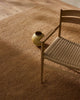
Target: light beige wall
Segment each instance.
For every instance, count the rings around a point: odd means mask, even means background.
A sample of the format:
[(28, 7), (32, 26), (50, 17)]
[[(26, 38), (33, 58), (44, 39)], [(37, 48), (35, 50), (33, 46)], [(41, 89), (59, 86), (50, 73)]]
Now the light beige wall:
[(80, 8), (80, 0), (60, 0), (66, 2), (67, 3)]

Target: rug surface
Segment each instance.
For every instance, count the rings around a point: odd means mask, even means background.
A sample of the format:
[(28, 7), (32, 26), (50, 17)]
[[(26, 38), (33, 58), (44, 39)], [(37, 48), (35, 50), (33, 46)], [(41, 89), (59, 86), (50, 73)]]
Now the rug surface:
[[(59, 19), (60, 9), (78, 9), (67, 4), (63, 3), (58, 0), (41, 0), (36, 6), (29, 10), (12, 16), (0, 21), (0, 100), (80, 100), (80, 73), (75, 72), (63, 66), (53, 63), (49, 61), (45, 60), (45, 66), (44, 79), (46, 80), (45, 84), (41, 85), (40, 82), (40, 54), (41, 50), (35, 46), (32, 42), (32, 36), (34, 32), (38, 30), (43, 32), (46, 35), (50, 30), (55, 28), (58, 24), (59, 23)], [(80, 27), (79, 25), (69, 24), (64, 24), (62, 28), (62, 34), (65, 38), (69, 39), (78, 43), (80, 43)], [(54, 39), (57, 36), (58, 30), (55, 35), (50, 38), (47, 42), (47, 44), (50, 44)]]

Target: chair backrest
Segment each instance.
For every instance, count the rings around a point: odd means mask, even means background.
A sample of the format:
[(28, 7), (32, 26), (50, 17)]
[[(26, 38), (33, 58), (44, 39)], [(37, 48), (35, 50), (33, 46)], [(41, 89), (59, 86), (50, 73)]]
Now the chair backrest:
[(60, 37), (61, 31), (61, 25), (63, 22), (66, 23), (64, 22), (69, 23), (80, 24), (80, 10), (62, 10), (61, 8), (60, 17), (60, 22), (59, 35)]

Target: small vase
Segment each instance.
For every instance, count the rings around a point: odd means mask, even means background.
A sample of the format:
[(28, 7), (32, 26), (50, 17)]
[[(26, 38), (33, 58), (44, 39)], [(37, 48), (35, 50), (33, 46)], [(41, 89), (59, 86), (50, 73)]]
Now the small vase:
[(32, 39), (33, 43), (37, 46), (41, 46), (40, 38), (41, 40), (44, 35), (42, 32), (38, 31), (34, 33), (32, 37)]

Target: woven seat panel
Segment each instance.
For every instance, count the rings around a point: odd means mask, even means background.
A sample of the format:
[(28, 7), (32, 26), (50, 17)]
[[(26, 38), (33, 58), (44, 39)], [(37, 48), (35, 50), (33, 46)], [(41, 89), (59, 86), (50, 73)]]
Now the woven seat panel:
[(45, 58), (55, 62), (59, 64), (60, 64), (71, 67), (80, 67), (80, 45), (72, 42), (61, 37), (58, 37), (44, 52), (44, 56)]

